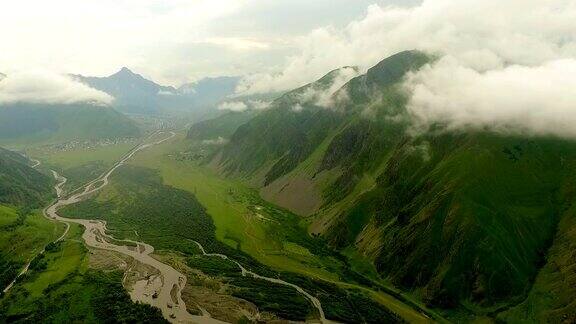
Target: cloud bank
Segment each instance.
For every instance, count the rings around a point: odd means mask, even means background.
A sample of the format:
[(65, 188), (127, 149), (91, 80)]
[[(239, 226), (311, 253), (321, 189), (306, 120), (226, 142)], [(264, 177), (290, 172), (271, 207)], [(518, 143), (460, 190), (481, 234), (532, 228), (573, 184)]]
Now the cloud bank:
[(367, 13), (362, 19), (354, 21), (343, 28), (326, 27), (317, 29), (299, 40), (299, 54), (288, 58), (284, 69), (276, 74), (256, 75), (246, 79), (240, 91), (251, 93), (284, 90), (296, 87), (318, 78), (327, 71), (344, 66), (359, 66), (365, 69), (374, 65), (385, 57), (404, 50), (417, 49), (435, 53), (452, 55), (468, 66), (481, 70), (496, 68), (511, 63), (529, 65), (539, 64), (553, 59), (574, 57), (576, 53), (576, 0), (483, 0), (426, 0), (421, 5), (407, 8), (373, 5), (368, 7)]
[(66, 104), (85, 103), (102, 106), (112, 104), (113, 98), (106, 93), (96, 90), (62, 75), (44, 71), (29, 71), (10, 74), (0, 81), (0, 105), (19, 103), (50, 104)]
[(239, 90), (254, 93), (293, 88), (318, 78), (325, 72), (342, 66), (359, 65), (363, 71), (386, 57), (403, 50), (418, 49), (444, 58), (410, 77), (405, 84), (411, 97), (408, 108), (415, 125), (421, 128), (440, 123), (452, 130), (472, 127), (504, 132), (571, 137), (576, 136), (576, 74), (574, 70), (576, 53), (576, 0), (425, 0), (420, 5), (407, 8), (373, 5), (368, 8), (366, 15), (342, 28), (328, 27), (317, 29), (300, 40), (300, 53), (289, 58), (284, 69), (277, 74), (257, 75), (247, 78)]
[(555, 60), (536, 66), (511, 65), (501, 69), (480, 72), (462, 65), (452, 58), (446, 57), (433, 66), (429, 66), (408, 78), (406, 88), (412, 93), (408, 109), (417, 130), (424, 130), (430, 125), (439, 123), (445, 126), (447, 130), (476, 129), (487, 129), (504, 133), (539, 135), (554, 135), (564, 137), (576, 137), (576, 59)]
[(343, 87), (348, 82), (353, 78), (360, 75), (359, 70), (355, 67), (344, 67), (332, 72), (333, 78), (327, 87), (323, 85), (319, 87), (310, 87), (300, 95), (300, 100), (303, 102), (310, 103), (321, 107), (328, 108), (334, 105), (337, 101), (343, 99), (340, 97), (334, 97), (335, 93)]
[(221, 103), (218, 107), (219, 110), (229, 111), (236, 112), (242, 112), (250, 110), (263, 110), (269, 107), (271, 103), (267, 101), (259, 100), (240, 100), (236, 101), (228, 101)]
[(226, 110), (234, 112), (241, 112), (245, 111), (249, 108), (248, 107), (244, 102), (238, 101), (235, 101), (231, 102), (225, 102), (219, 105), (218, 108), (220, 110)]

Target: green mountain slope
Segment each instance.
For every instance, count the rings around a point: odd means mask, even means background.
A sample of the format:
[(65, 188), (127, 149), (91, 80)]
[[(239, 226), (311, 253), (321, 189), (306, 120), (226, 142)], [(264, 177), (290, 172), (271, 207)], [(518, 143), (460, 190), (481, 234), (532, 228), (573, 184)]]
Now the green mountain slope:
[(50, 197), (52, 188), (50, 179), (29, 166), (27, 159), (17, 153), (0, 148), (0, 204), (6, 204), (15, 206), (38, 207)]
[[(333, 94), (330, 106), (321, 106), (307, 95), (309, 89), (328, 89), (330, 74), (317, 82), (288, 93), (274, 102), (271, 108), (240, 127), (214, 160), (226, 174), (243, 177), (260, 188), (262, 196), (299, 214), (308, 216), (310, 233), (324, 237), (337, 249), (362, 255), (376, 267), (380, 277), (397, 286), (412, 291), (428, 304), (449, 311), (453, 316), (464, 313), (518, 319), (523, 307), (532, 310), (531, 320), (541, 318), (553, 309), (558, 319), (574, 316), (574, 305), (570, 303), (576, 296), (572, 288), (561, 285), (560, 277), (575, 265), (565, 258), (574, 253), (573, 231), (574, 169), (576, 161), (576, 142), (544, 137), (521, 137), (474, 131), (456, 133), (442, 132), (408, 135), (409, 119), (405, 107), (407, 98), (400, 85), (404, 76), (434, 59), (415, 50), (397, 54), (382, 61), (363, 75), (353, 79)], [(554, 290), (553, 300), (545, 303), (534, 296), (547, 287)]]
[(139, 136), (140, 132), (134, 122), (124, 115), (110, 108), (85, 105), (48, 105), (16, 104), (14, 105), (0, 107), (0, 142), (5, 143), (49, 143), (79, 140)]
[(52, 197), (51, 179), (28, 166), (29, 161), (17, 153), (0, 148), (0, 298), (5, 287), (15, 278), (22, 268), (39, 249), (59, 235), (58, 226), (50, 222), (33, 209), (42, 208)]

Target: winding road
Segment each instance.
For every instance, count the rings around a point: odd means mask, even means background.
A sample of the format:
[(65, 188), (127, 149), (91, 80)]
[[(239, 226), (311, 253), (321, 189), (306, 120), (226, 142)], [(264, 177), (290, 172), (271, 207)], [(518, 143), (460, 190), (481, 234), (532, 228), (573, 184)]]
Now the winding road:
[[(158, 132), (149, 137), (157, 136), (167, 133), (170, 135), (160, 140), (141, 144), (127, 154), (109, 170), (104, 174), (74, 191), (69, 196), (64, 196), (63, 184), (68, 180), (52, 169), (52, 173), (57, 182), (55, 188), (58, 199), (44, 211), (45, 217), (62, 222), (67, 225), (65, 232), (56, 241), (62, 241), (67, 234), (71, 223), (79, 224), (85, 227), (83, 238), (87, 245), (93, 248), (114, 251), (130, 257), (157, 270), (159, 274), (150, 276), (146, 279), (136, 282), (130, 293), (132, 299), (161, 309), (163, 316), (172, 323), (225, 323), (211, 317), (209, 313), (202, 309), (202, 315), (193, 315), (188, 312), (184, 301), (181, 296), (187, 280), (186, 276), (168, 265), (159, 261), (151, 256), (154, 251), (154, 247), (143, 242), (128, 241), (136, 245), (136, 248), (112, 243), (118, 241), (106, 233), (106, 222), (100, 220), (72, 219), (61, 217), (58, 213), (59, 209), (82, 201), (108, 185), (110, 176), (121, 166), (139, 152), (154, 145), (158, 145), (176, 136), (175, 132)], [(243, 276), (249, 276), (277, 284), (292, 287), (309, 300), (316, 309), (322, 323), (330, 323), (325, 317), (321, 302), (316, 298), (297, 285), (279, 279), (262, 276), (248, 270), (239, 263), (222, 254), (211, 254), (206, 252), (200, 243), (195, 242), (205, 256), (219, 257), (235, 263), (239, 268)], [(21, 274), (27, 272), (28, 264)], [(35, 167), (39, 165), (39, 161), (35, 161)], [(4, 290), (9, 290), (13, 283)]]

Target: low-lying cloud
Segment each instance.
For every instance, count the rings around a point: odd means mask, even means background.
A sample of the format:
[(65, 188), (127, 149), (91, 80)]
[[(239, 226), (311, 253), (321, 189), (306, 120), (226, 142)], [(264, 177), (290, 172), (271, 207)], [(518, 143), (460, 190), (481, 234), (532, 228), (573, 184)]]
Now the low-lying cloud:
[(259, 100), (238, 100), (234, 101), (226, 101), (220, 104), (218, 107), (219, 110), (229, 111), (236, 112), (242, 112), (250, 110), (263, 110), (269, 107), (271, 103), (267, 101)]
[(84, 103), (101, 106), (111, 104), (114, 98), (107, 94), (89, 87), (66, 76), (45, 71), (28, 71), (26, 72), (18, 72), (10, 74), (0, 81), (0, 105), (20, 103), (47, 104), (67, 104)]
[(225, 102), (219, 105), (218, 108), (220, 110), (224, 110), (236, 112), (241, 112), (245, 111), (249, 108), (248, 107), (244, 102), (238, 101), (235, 101), (231, 102)]
[(435, 64), (427, 67), (409, 77), (405, 85), (412, 96), (407, 107), (415, 126), (415, 130), (426, 130), (430, 125), (441, 124), (448, 130), (477, 129), (487, 129), (504, 133), (543, 135), (554, 135), (564, 137), (576, 137), (576, 59), (555, 60), (536, 66), (511, 65), (498, 69), (480, 72), (463, 65), (453, 58), (447, 56)]
[(229, 141), (226, 139), (222, 137), (220, 137), (213, 139), (203, 140), (202, 143), (204, 145), (209, 145), (218, 146), (227, 144)]
[(331, 83), (328, 87), (323, 86), (319, 87), (309, 87), (300, 97), (301, 101), (313, 104), (321, 107), (328, 108), (332, 107), (338, 101), (343, 98), (334, 96), (343, 86), (353, 78), (358, 76), (360, 74), (358, 69), (354, 67), (345, 67), (333, 72), (335, 74)]
[(359, 66), (364, 71), (386, 57), (404, 50), (417, 49), (436, 55), (440, 60), (408, 78), (405, 88), (410, 91), (409, 114), (413, 118), (414, 129), (422, 130), (431, 125), (443, 125), (450, 130), (474, 128), (511, 133), (576, 137), (576, 0), (424, 0), (420, 5), (407, 8), (371, 5), (364, 17), (342, 28), (328, 27), (318, 29), (301, 39), (300, 53), (289, 58), (284, 69), (280, 73), (248, 77), (238, 90), (253, 93), (292, 88), (317, 79), (327, 71), (343, 66)]
[(328, 26), (314, 31), (300, 39), (299, 54), (288, 58), (285, 67), (276, 74), (255, 75), (245, 79), (238, 91), (252, 93), (285, 90), (300, 86), (322, 76), (325, 72), (344, 66), (359, 66), (364, 70), (390, 55), (405, 50), (417, 49), (434, 53), (452, 55), (464, 64), (477, 70), (489, 70), (509, 64), (538, 65), (554, 59), (575, 57), (576, 53), (576, 1), (570, 0), (426, 0), (413, 8), (371, 5), (363, 18), (352, 22), (342, 29)]

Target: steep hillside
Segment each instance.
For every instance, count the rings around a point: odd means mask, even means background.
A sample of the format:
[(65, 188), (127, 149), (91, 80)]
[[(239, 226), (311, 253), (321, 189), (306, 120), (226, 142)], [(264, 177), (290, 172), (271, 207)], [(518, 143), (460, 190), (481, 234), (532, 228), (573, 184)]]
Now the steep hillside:
[(341, 123), (344, 117), (342, 113), (320, 107), (317, 102), (318, 96), (330, 90), (334, 79), (341, 73), (340, 69), (330, 73), (316, 82), (285, 94), (271, 104), (271, 107), (246, 124), (241, 126), (231, 138), (230, 143), (222, 152), (220, 158), (221, 163), (228, 173), (252, 174), (258, 171), (263, 171), (264, 176), (263, 180), (264, 184), (268, 184), (289, 171), (311, 154), (314, 149), (327, 136), (331, 129)]
[(13, 105), (0, 107), (0, 139), (3, 143), (18, 142), (34, 143), (39, 142), (60, 142), (74, 140), (94, 139), (139, 136), (140, 132), (134, 122), (124, 115), (110, 108), (85, 105), (49, 105), (15, 104)]
[(6, 204), (16, 206), (35, 207), (39, 207), (50, 198), (52, 189), (50, 178), (40, 173), (28, 165), (28, 160), (17, 153), (0, 148), (0, 204)]
[[(576, 142), (553, 138), (512, 136), (476, 131), (453, 133), (440, 131), (412, 136), (407, 131), (410, 121), (405, 108), (406, 96), (400, 85), (407, 72), (416, 70), (434, 58), (415, 51), (408, 51), (389, 57), (331, 94), (327, 104), (319, 104), (323, 89), (328, 89), (333, 72), (317, 82), (289, 93), (274, 102), (272, 108), (240, 127), (213, 162), (226, 174), (244, 178), (261, 190), (262, 196), (299, 214), (309, 216), (310, 232), (325, 237), (335, 249), (362, 255), (373, 264), (381, 277), (404, 289), (415, 291), (429, 305), (458, 312), (495, 316), (503, 310), (510, 320), (523, 312), (514, 308), (527, 297), (548, 287), (564, 299), (538, 304), (528, 319), (542, 318), (553, 310), (558, 318), (574, 317), (574, 290), (560, 284), (562, 276), (575, 266), (565, 257), (573, 252), (573, 210), (576, 157)], [(536, 302), (530, 297), (521, 307), (528, 308)]]

